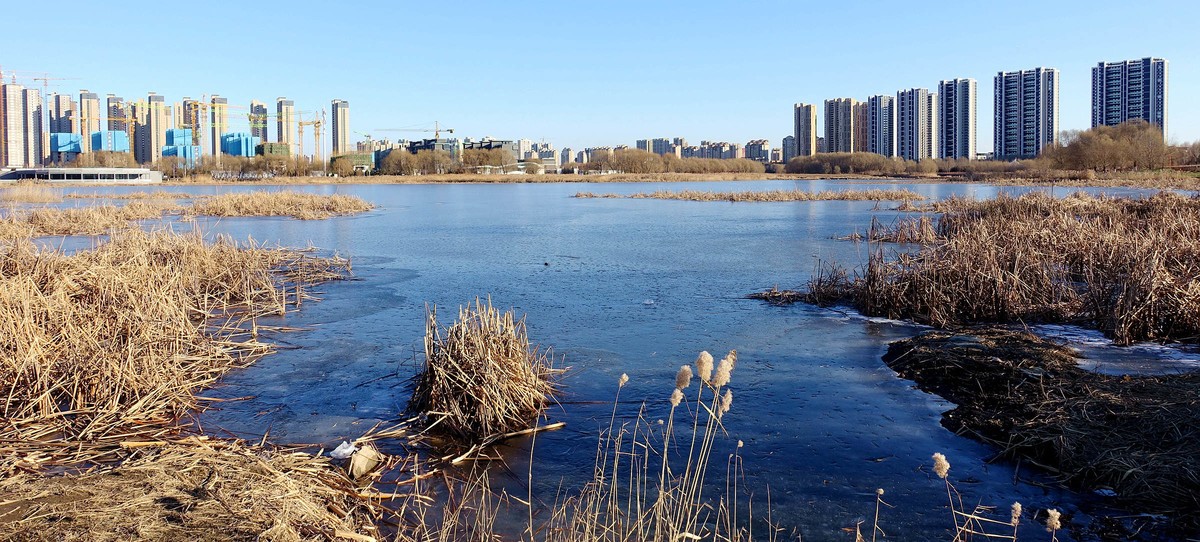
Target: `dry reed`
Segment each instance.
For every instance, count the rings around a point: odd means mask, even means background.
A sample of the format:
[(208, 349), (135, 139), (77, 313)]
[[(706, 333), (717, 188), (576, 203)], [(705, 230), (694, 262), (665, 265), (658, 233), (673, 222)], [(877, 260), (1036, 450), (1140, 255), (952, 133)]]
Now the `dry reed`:
[(723, 192), (713, 192), (692, 190), (672, 191), (659, 191), (647, 193), (621, 194), (597, 194), (589, 192), (580, 192), (575, 194), (575, 198), (619, 198), (642, 199), (663, 199), (697, 201), (762, 202), (819, 201), (907, 201), (924, 200), (923, 196), (907, 189), (893, 190), (870, 189), (872, 190), (808, 191), (796, 189), (788, 190)]
[(435, 307), (428, 310), (424, 343), (425, 357), (423, 370), (415, 378), (415, 387), (408, 406), (410, 411), (428, 414), (431, 428), (461, 443), (473, 444), (501, 435), (529, 428), (556, 393), (555, 377), (561, 371), (552, 367), (549, 355), (529, 342), (524, 319), (515, 319), (512, 311), (502, 312), (491, 305), (490, 299), (485, 303), (476, 298), (475, 304), (459, 308), (458, 320), (445, 329), (438, 326)]
[(356, 196), (338, 194), (330, 195), (321, 195), (290, 191), (268, 192), (264, 190), (245, 193), (227, 193), (202, 199), (194, 203), (189, 211), (195, 214), (224, 217), (247, 216), (290, 216), (294, 218), (308, 220), (329, 218), (335, 216), (359, 213), (374, 209), (373, 205)]
[(236, 442), (189, 437), (168, 442), (139, 443), (138, 451), (117, 467), (68, 476), (49, 477), (23, 472), (0, 479), (0, 529), (8, 540), (57, 540), (90, 541), (147, 540), (188, 542), (197, 540), (280, 541), (319, 540), (376, 540), (379, 536), (375, 521), (385, 511), (376, 500), (367, 496), (325, 458), (288, 450), (269, 450)]
[(21, 183), (14, 186), (4, 188), (0, 188), (0, 202), (11, 203), (54, 203), (62, 201), (63, 197), (62, 191), (48, 187), (39, 185)]
[(1142, 340), (1200, 341), (1200, 252), (1200, 198), (1161, 193), (1146, 199), (1096, 197), (1077, 194), (1059, 200), (1043, 194), (1027, 194), (1016, 198), (1004, 196), (989, 201), (949, 200), (936, 204), (942, 213), (937, 226), (939, 240), (914, 253), (901, 252), (887, 258), (881, 250), (873, 253), (864, 271), (842, 281), (849, 273), (835, 265), (823, 267), (807, 288), (814, 299), (851, 301), (864, 314), (911, 319), (939, 327), (986, 322), (1038, 321), (1092, 324), (1122, 345)]
[(1073, 350), (1021, 331), (985, 327), (962, 333), (933, 331), (892, 344), (883, 360), (903, 377), (957, 405), (943, 416), (943, 424), (953, 431), (999, 446), (1002, 454), (1044, 468), (1069, 485), (1087, 490), (1104, 489), (1115, 491), (1116, 501), (1138, 512), (1165, 514), (1193, 530), (1200, 522), (1200, 405), (1195, 398), (1200, 382), (1200, 373), (1159, 376), (1115, 376), (1100, 374), (1080, 368)]
[(94, 443), (117, 435), (155, 432), (198, 404), (194, 393), (231, 368), (245, 366), (273, 348), (258, 340), (257, 316), (282, 313), (305, 297), (307, 284), (343, 277), (348, 269), (346, 260), (318, 258), (294, 251), (239, 244), (224, 238), (207, 244), (200, 235), (129, 230), (118, 232), (96, 249), (67, 255), (59, 251), (39, 249), (26, 240), (0, 247), (0, 339), (0, 442), (19, 447), (35, 446), (28, 454), (5, 454), (0, 459), (0, 473), (16, 467), (32, 468), (84, 454), (82, 443)]

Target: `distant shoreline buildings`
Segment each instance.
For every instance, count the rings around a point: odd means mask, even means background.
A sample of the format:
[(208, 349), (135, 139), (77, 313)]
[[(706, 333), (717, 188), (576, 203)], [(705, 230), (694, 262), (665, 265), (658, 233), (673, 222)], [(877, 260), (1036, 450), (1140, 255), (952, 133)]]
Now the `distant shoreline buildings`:
[[(264, 101), (251, 100), (248, 107), (236, 106), (219, 94), (171, 103), (152, 91), (144, 99), (128, 100), (108, 93), (102, 105), (99, 93), (82, 90), (75, 96), (30, 88), (0, 79), (0, 167), (29, 167), (69, 163), (81, 154), (93, 152), (127, 153), (139, 164), (154, 164), (166, 156), (182, 157), (189, 164), (206, 156), (303, 155), (306, 131), (311, 130), (319, 159), (327, 132), (331, 157), (371, 154), (398, 148), (444, 150), (456, 157), (465, 149), (503, 148), (515, 162), (533, 160), (555, 170), (572, 161), (585, 162), (597, 152), (620, 150), (625, 146), (555, 150), (551, 143), (520, 140), (429, 139), (418, 141), (352, 141), (348, 101), (331, 99), (329, 112), (298, 111), (294, 101), (278, 96), (273, 112)], [(940, 80), (935, 90), (915, 88), (858, 99), (850, 97), (832, 98), (816, 103), (793, 103), (792, 130), (777, 149), (761, 138), (743, 144), (706, 140), (692, 146), (682, 137), (637, 140), (636, 148), (665, 157), (720, 159), (744, 158), (772, 164), (824, 152), (865, 152), (916, 161), (931, 159), (975, 159), (982, 156), (978, 151), (978, 83), (969, 77)], [(993, 78), (993, 158), (1007, 160), (1035, 157), (1059, 139), (1059, 70), (1040, 67), (1025, 70), (998, 72)], [(1158, 126), (1165, 139), (1168, 132), (1168, 61), (1148, 56), (1141, 59), (1097, 63), (1092, 69), (1091, 121), (1093, 127), (1140, 119)], [(249, 132), (232, 132), (230, 118), (244, 114)], [(190, 142), (180, 140), (185, 129)], [(274, 140), (267, 137), (273, 124)]]

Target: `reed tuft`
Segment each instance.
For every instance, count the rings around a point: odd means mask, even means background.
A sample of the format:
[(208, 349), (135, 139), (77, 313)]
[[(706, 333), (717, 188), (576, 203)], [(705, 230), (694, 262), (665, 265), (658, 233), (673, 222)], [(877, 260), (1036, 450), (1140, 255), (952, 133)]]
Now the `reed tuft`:
[(473, 303), (459, 309), (458, 320), (447, 328), (438, 326), (435, 308), (429, 308), (426, 320), (424, 369), (415, 377), (415, 387), (408, 407), (410, 411), (424, 413), (430, 416), (430, 427), (458, 441), (475, 444), (489, 438), (529, 428), (557, 392), (555, 378), (561, 371), (552, 367), (548, 354), (529, 344), (524, 319), (515, 319), (512, 311), (501, 311), (478, 299)]

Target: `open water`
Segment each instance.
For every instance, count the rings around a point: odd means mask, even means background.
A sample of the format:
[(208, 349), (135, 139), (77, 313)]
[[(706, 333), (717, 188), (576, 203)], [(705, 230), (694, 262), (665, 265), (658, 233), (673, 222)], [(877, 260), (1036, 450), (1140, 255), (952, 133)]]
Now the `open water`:
[[(1076, 522), (1105, 505), (1102, 498), (1058, 489), (1031, 469), (993, 458), (994, 449), (945, 430), (938, 422), (950, 405), (901, 379), (879, 360), (889, 342), (920, 332), (919, 326), (862, 317), (846, 311), (805, 306), (775, 307), (743, 296), (773, 286), (800, 287), (822, 260), (854, 265), (866, 261), (868, 246), (833, 238), (867, 228), (874, 216), (887, 224), (899, 217), (892, 202), (813, 202), (747, 203), (571, 198), (578, 191), (631, 193), (668, 189), (728, 190), (909, 188), (934, 199), (967, 194), (981, 198), (1033, 189), (976, 185), (833, 181), (741, 181), (691, 183), (515, 184), (166, 187), (195, 194), (266, 188), (354, 194), (377, 204), (377, 211), (316, 222), (276, 218), (200, 219), (202, 231), (293, 247), (312, 246), (352, 258), (355, 279), (321, 286), (322, 299), (278, 323), (312, 329), (275, 337), (285, 348), (248, 368), (229, 375), (205, 396), (255, 398), (224, 403), (198, 417), (206, 430), (256, 439), (269, 431), (271, 441), (333, 446), (403, 412), (421, 348), (426, 305), (437, 305), (446, 325), (461, 305), (488, 295), (495, 305), (526, 315), (531, 340), (551, 348), (567, 371), (559, 404), (548, 411), (549, 421), (566, 421), (566, 429), (539, 435), (534, 446), (534, 496), (552, 501), (561, 481), (568, 488), (590, 474), (599, 427), (607, 427), (619, 375), (627, 372), (632, 380), (622, 392), (617, 423), (633, 421), (643, 400), (652, 420), (666, 415), (676, 369), (706, 349), (718, 357), (735, 348), (740, 358), (732, 380), (733, 408), (725, 418), (729, 436), (718, 438), (714, 458), (723, 484), (724, 458), (743, 440), (747, 488), (754, 492), (756, 516), (764, 516), (769, 487), (773, 521), (811, 541), (854, 539), (846, 530), (863, 520), (868, 537), (876, 487), (886, 490), (881, 524), (893, 540), (949, 539), (952, 525), (944, 484), (931, 473), (931, 453), (943, 452), (952, 464), (951, 477), (967, 505), (994, 505), (1005, 520), (1010, 503), (1020, 500), (1027, 512), (1054, 507), (1076, 513)], [(518, 440), (505, 447), (507, 466), (496, 466), (495, 481), (524, 496), (530, 441)], [(1094, 363), (1129, 358), (1094, 340), (1086, 348)], [(1024, 539), (1044, 539), (1043, 527), (1027, 519), (1022, 529)], [(1190, 363), (1185, 354), (1147, 349), (1143, 355)], [(79, 192), (124, 192), (145, 187), (77, 188)], [(1075, 333), (1054, 327), (1046, 333)]]

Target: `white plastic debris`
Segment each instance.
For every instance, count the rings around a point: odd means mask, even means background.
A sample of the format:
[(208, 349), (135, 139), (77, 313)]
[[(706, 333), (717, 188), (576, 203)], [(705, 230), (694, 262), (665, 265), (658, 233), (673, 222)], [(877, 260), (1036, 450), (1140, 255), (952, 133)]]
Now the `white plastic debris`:
[(329, 452), (330, 457), (340, 460), (350, 458), (359, 449), (348, 442), (344, 441), (333, 450)]

